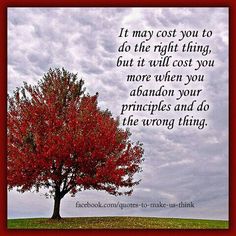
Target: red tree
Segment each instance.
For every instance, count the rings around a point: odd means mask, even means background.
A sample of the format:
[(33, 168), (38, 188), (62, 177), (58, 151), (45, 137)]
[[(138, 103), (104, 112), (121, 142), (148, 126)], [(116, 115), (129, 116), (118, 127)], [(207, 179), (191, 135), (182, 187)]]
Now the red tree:
[(13, 96), (8, 96), (7, 131), (8, 145), (7, 178), (9, 189), (15, 187), (22, 192), (34, 189), (38, 191), (40, 187), (47, 187), (50, 195), (54, 198), (54, 209), (52, 218), (60, 220), (60, 201), (68, 193), (74, 194), (78, 191), (89, 189), (104, 190), (111, 194), (117, 195), (124, 194), (131, 194), (134, 186), (140, 182), (134, 180), (133, 175), (141, 170), (140, 165), (142, 161), (143, 150), (140, 143), (133, 144), (129, 139), (130, 133), (119, 128), (118, 120), (113, 118), (108, 110), (102, 111), (97, 105), (97, 96), (84, 95), (83, 80), (78, 81), (76, 74), (70, 73), (63, 69), (50, 70), (36, 86), (31, 86), (24, 83), (23, 87), (16, 89)]

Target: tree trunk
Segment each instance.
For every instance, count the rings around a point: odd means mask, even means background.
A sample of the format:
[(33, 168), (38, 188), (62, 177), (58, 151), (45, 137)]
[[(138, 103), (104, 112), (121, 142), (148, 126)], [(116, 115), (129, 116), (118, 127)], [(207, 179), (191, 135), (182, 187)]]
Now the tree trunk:
[(58, 189), (60, 190), (56, 189), (54, 199), (54, 207), (53, 214), (51, 218), (52, 219), (61, 219), (60, 212), (60, 204), (61, 200), (60, 189)]

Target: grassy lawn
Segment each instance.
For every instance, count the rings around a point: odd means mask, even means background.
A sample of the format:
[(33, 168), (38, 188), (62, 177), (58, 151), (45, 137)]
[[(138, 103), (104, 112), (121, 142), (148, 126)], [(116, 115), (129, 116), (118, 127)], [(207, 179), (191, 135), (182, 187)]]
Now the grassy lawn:
[(142, 217), (79, 217), (77, 218), (64, 218), (60, 220), (53, 220), (46, 218), (39, 218), (17, 219), (8, 219), (8, 228), (11, 229), (228, 229), (228, 221), (216, 220), (208, 220), (190, 219), (168, 218)]

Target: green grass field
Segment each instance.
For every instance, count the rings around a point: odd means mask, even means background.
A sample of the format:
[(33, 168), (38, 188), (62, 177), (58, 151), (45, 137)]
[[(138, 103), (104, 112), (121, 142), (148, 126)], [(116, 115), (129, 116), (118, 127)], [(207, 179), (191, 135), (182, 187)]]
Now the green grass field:
[(55, 220), (44, 218), (13, 219), (8, 219), (8, 228), (11, 229), (228, 229), (228, 221), (218, 220), (210, 220), (190, 219), (168, 218), (141, 217), (79, 217), (77, 218), (64, 218), (60, 220)]

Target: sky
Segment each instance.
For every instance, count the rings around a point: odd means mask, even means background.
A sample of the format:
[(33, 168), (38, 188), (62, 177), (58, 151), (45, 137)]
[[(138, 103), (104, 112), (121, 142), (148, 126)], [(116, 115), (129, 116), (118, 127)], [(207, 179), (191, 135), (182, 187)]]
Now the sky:
[[(35, 84), (50, 68), (63, 67), (71, 72), (78, 73), (78, 78), (84, 79), (86, 91), (92, 94), (99, 92), (98, 105), (104, 109), (108, 108), (114, 116), (120, 116), (121, 105), (135, 101), (142, 103), (149, 102), (150, 98), (133, 98), (129, 96), (130, 90), (137, 87), (138, 83), (127, 83), (126, 78), (127, 73), (145, 73), (156, 74), (164, 72), (164, 68), (125, 68), (117, 67), (118, 48), (125, 39), (118, 36), (122, 27), (132, 30), (170, 30), (175, 28), (179, 30), (191, 29), (200, 31), (204, 29), (212, 30), (214, 35), (209, 39), (198, 39), (204, 43), (210, 43), (212, 50), (211, 56), (215, 61), (215, 67), (200, 70), (206, 77), (206, 81), (199, 86), (204, 86), (203, 97), (210, 103), (210, 110), (205, 115), (208, 125), (205, 129), (200, 130), (195, 127), (176, 128), (171, 130), (161, 127), (144, 127), (140, 125), (129, 128), (132, 134), (131, 140), (143, 142), (145, 152), (144, 156), (145, 160), (142, 165), (143, 171), (136, 176), (142, 179), (141, 183), (135, 187), (132, 196), (112, 196), (105, 192), (90, 190), (78, 192), (74, 198), (67, 196), (61, 202), (61, 216), (95, 216), (118, 215), (192, 218), (221, 219), (228, 219), (228, 8), (222, 8), (8, 8), (8, 93), (11, 94), (16, 87), (22, 86), (24, 81), (30, 84)], [(8, 218), (45, 217), (50, 217), (53, 209), (53, 199), (46, 199), (43, 194), (44, 190), (40, 193), (28, 192), (22, 194), (13, 190), (8, 193)], [(156, 203), (160, 201), (168, 203), (194, 202), (195, 208), (124, 208), (75, 208), (76, 201), (83, 203), (88, 202), (93, 203)], [(176, 73), (180, 72), (184, 74), (191, 73), (189, 68), (183, 69), (173, 69)], [(149, 88), (158, 88), (157, 83), (144, 84)], [(141, 118), (149, 115), (136, 112), (134, 116)], [(164, 85), (176, 88), (181, 85), (175, 83)], [(122, 56), (137, 57), (141, 55), (131, 53)], [(197, 88), (200, 84), (193, 84), (189, 88)], [(154, 58), (156, 55), (150, 53), (145, 56)], [(130, 43), (135, 43), (135, 39), (128, 39)], [(155, 43), (155, 39), (151, 39), (149, 43)], [(177, 52), (176, 57), (182, 58)]]

